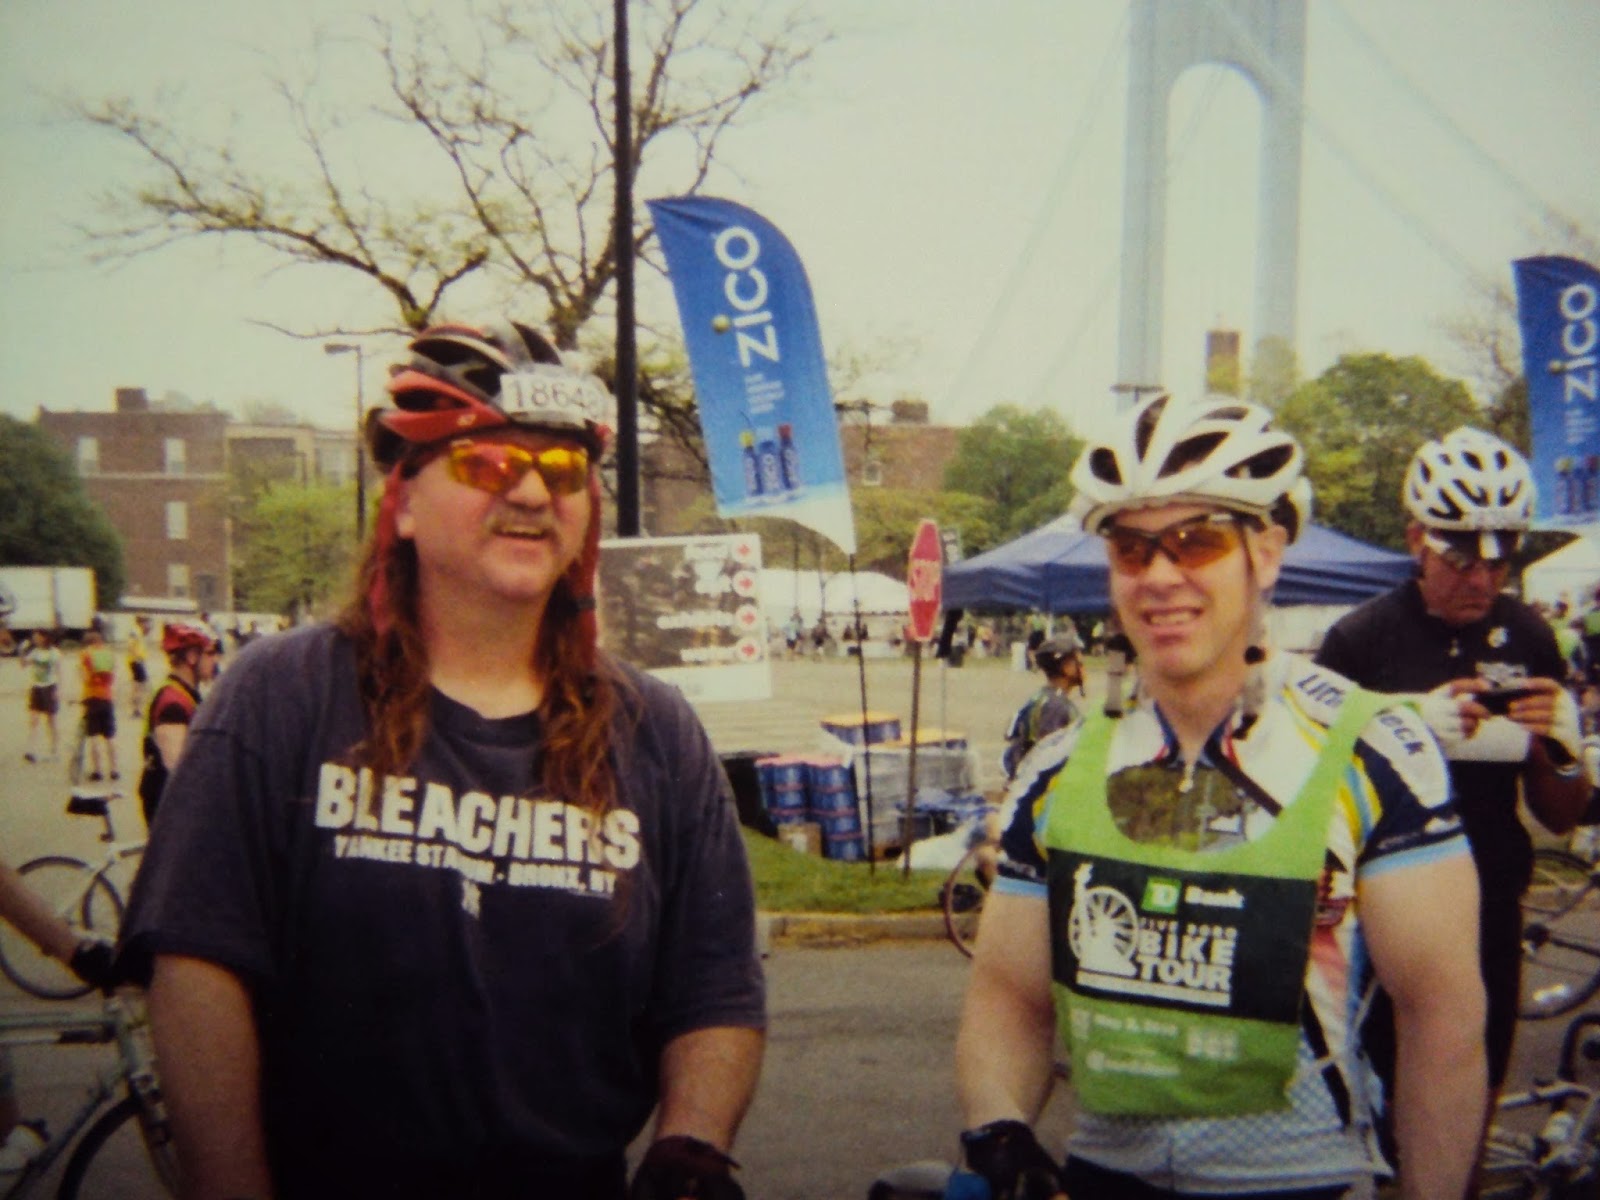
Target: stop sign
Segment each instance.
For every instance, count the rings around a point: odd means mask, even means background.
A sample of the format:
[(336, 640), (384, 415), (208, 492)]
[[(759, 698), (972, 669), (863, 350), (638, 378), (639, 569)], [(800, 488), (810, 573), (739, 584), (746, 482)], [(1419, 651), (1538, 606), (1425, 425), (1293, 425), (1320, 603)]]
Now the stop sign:
[(935, 627), (942, 600), (942, 551), (937, 523), (930, 519), (922, 519), (912, 542), (908, 566), (910, 634), (915, 641), (928, 641), (934, 637)]

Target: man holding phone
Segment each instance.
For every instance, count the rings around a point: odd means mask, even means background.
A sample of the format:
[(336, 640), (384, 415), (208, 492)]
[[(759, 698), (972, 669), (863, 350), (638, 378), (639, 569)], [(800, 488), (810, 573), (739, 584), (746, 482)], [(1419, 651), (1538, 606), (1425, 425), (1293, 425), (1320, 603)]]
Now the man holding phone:
[[(1533, 846), (1517, 812), (1519, 795), (1542, 825), (1558, 834), (1570, 829), (1583, 811), (1590, 788), (1581, 769), (1581, 738), (1576, 704), (1562, 684), (1565, 667), (1551, 628), (1532, 607), (1503, 592), (1532, 514), (1534, 487), (1527, 463), (1517, 451), (1491, 434), (1463, 427), (1416, 450), (1402, 490), (1408, 514), (1407, 544), (1417, 563), (1416, 578), (1350, 612), (1330, 629), (1316, 660), (1373, 691), (1422, 693), (1417, 706), (1450, 760), (1454, 798), (1474, 854), (1481, 884), (1481, 960), (1488, 1000), (1487, 1039), (1491, 1089), (1504, 1081), (1515, 1029), (1521, 958), (1520, 899), (1530, 880)], [(1374, 1020), (1387, 1025), (1386, 1004), (1375, 1005)]]

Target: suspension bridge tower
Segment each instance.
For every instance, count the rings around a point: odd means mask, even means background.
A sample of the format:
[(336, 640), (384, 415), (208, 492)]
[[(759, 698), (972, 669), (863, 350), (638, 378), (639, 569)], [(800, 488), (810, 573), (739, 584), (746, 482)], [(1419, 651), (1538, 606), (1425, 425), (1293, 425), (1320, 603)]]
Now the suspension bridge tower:
[(1115, 390), (1133, 400), (1163, 386), (1161, 354), (1165, 284), (1168, 128), (1171, 91), (1184, 71), (1196, 65), (1221, 65), (1236, 69), (1253, 84), (1262, 104), (1255, 298), (1256, 346), (1272, 339), (1292, 348), (1295, 340), (1306, 10), (1304, 0), (1132, 0), (1125, 168), (1118, 376)]

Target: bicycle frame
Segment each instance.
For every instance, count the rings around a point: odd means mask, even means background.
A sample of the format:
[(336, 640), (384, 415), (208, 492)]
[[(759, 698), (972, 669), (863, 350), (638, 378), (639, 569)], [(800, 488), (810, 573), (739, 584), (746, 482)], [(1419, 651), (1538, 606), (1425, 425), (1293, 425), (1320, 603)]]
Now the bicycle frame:
[(115, 995), (108, 997), (101, 1013), (76, 1013), (44, 1009), (0, 1014), (0, 1046), (74, 1045), (78, 1046), (116, 1044), (117, 1060), (95, 1072), (80, 1105), (52, 1135), (40, 1152), (0, 1196), (0, 1200), (23, 1200), (76, 1141), (91, 1120), (115, 1099), (123, 1086), (139, 1103), (144, 1134), (164, 1142), (168, 1135), (152, 1053), (140, 1038), (143, 1022), (129, 1013), (126, 1002)]

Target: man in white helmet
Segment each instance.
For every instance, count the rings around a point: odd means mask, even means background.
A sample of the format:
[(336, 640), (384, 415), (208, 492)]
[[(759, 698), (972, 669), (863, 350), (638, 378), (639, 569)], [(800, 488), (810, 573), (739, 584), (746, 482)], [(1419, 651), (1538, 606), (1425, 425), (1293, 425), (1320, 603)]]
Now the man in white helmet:
[[(1456, 805), (1473, 850), (1482, 889), (1480, 954), (1488, 996), (1487, 1038), (1491, 1085), (1497, 1089), (1505, 1078), (1516, 1024), (1521, 955), (1520, 899), (1531, 875), (1532, 845), (1516, 809), (1520, 795), (1539, 822), (1558, 834), (1574, 826), (1590, 791), (1581, 772), (1581, 739), (1576, 705), (1562, 683), (1566, 668), (1551, 628), (1532, 607), (1503, 592), (1532, 513), (1534, 489), (1527, 463), (1517, 451), (1491, 434), (1463, 426), (1415, 451), (1403, 486), (1408, 546), (1417, 563), (1416, 578), (1352, 611), (1332, 627), (1318, 652), (1317, 662), (1381, 692), (1425, 694), (1419, 705), (1449, 758)], [(1371, 1042), (1381, 1047), (1384, 1006), (1379, 1004)]]
[[(1470, 1177), (1486, 1100), (1472, 862), (1449, 799), (1446, 766), (1418, 716), (1296, 656), (1271, 652), (1263, 636), (1270, 591), (1308, 508), (1299, 447), (1254, 406), (1230, 401), (1180, 407), (1163, 395), (1147, 401), (1086, 447), (1071, 475), (1084, 528), (1107, 539), (1111, 603), (1140, 673), (1137, 699), (1108, 698), (1107, 710), (1042, 740), (1024, 762), (1006, 800), (999, 879), (985, 907), (956, 1050), (965, 1161), (999, 1199), (1070, 1195), (1073, 1200), (1219, 1196), (1306, 1200), (1365, 1195), (1389, 1170), (1372, 1137), (1374, 1081), (1350, 1025), (1370, 968), (1396, 998), (1402, 1044), (1399, 1135), (1407, 1156), (1406, 1197), (1461, 1197)], [(1069, 1052), (1077, 1117), (1064, 1166), (1038, 1145), (1030, 1127), (1048, 1095), (1057, 1036)]]

